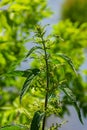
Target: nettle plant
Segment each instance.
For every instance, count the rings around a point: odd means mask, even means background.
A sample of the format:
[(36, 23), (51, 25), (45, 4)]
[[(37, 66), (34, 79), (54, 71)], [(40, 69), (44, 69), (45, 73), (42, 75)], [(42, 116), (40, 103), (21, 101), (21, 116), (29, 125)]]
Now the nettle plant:
[[(25, 94), (28, 93), (32, 96), (27, 99), (28, 100), (32, 100), (33, 96), (35, 97), (35, 101), (31, 104), (34, 104), (31, 106), (36, 108), (35, 109), (33, 112), (33, 116), (30, 125), (28, 129), (33, 130), (45, 130), (46, 128), (46, 118), (53, 114), (59, 117), (61, 117), (63, 112), (62, 106), (63, 102), (63, 98), (61, 96), (62, 91), (68, 98), (69, 101), (73, 103), (72, 104), (75, 108), (77, 112), (80, 122), (83, 124), (79, 107), (77, 101), (76, 103), (76, 98), (72, 91), (68, 86), (68, 84), (67, 77), (65, 77), (64, 72), (65, 67), (71, 67), (71, 68), (75, 73), (77, 77), (77, 73), (74, 66), (72, 61), (69, 57), (62, 53), (54, 53), (52, 50), (54, 46), (54, 44), (59, 44), (57, 43), (55, 43), (55, 37), (57, 37), (59, 42), (59, 40), (63, 40), (60, 36), (54, 35), (50, 35), (46, 36), (46, 32), (45, 28), (46, 26), (43, 27), (39, 25), (37, 25), (37, 27), (35, 29), (35, 33), (33, 39), (34, 46), (30, 49), (25, 59), (31, 59), (32, 57), (31, 67), (28, 69), (23, 71), (17, 70), (12, 71), (14, 72), (9, 72), (5, 75), (11, 75), (11, 73), (14, 75), (26, 77), (20, 93), (20, 102), (22, 106), (22, 101), (24, 95), (25, 98)], [(56, 124), (56, 125), (51, 124), (53, 125), (47, 130), (58, 130), (60, 126), (61, 128), (62, 123), (63, 122), (59, 123)], [(63, 75), (61, 79), (60, 75)], [(1, 128), (1, 130), (6, 130), (2, 128)]]

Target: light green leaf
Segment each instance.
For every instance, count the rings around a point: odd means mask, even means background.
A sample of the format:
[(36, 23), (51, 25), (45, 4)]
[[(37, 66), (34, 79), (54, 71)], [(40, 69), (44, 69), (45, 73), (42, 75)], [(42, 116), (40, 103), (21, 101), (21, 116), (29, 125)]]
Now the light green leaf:
[(39, 130), (40, 126), (40, 122), (44, 116), (44, 113), (39, 112), (41, 111), (36, 111), (34, 114), (33, 118), (31, 123), (30, 130)]
[(9, 8), (10, 11), (20, 11), (25, 10), (29, 10), (31, 9), (27, 6), (23, 5), (22, 6), (19, 4), (12, 4)]
[(57, 56), (61, 57), (63, 59), (70, 65), (72, 69), (76, 74), (77, 76), (77, 74), (76, 70), (72, 61), (69, 57), (64, 54), (60, 53), (57, 53)]

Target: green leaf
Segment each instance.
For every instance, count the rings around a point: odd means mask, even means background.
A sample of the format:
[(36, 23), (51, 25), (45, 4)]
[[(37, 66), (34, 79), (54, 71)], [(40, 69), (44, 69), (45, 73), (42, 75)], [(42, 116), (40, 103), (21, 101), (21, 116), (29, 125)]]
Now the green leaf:
[(59, 88), (65, 93), (72, 102), (75, 102), (76, 100), (76, 98), (72, 91), (69, 87), (65, 86), (60, 86)]
[(32, 73), (30, 77), (30, 73), (29, 75), (25, 81), (22, 88), (20, 95), (20, 103), (24, 94), (25, 94), (29, 87), (31, 82), (34, 77), (34, 75)]
[(23, 71), (21, 70), (10, 71), (5, 74), (0, 75), (3, 77), (12, 77), (19, 76), (26, 77), (32, 72), (31, 69), (28, 69)]
[(22, 125), (18, 125), (12, 124), (13, 125), (8, 125), (0, 128), (0, 130), (28, 130), (28, 128)]
[(32, 54), (35, 50), (39, 49), (43, 50), (42, 49), (40, 46), (35, 46), (31, 48), (26, 56), (26, 58)]
[(36, 111), (34, 114), (33, 118), (31, 123), (30, 130), (39, 130), (40, 126), (40, 122), (44, 116), (44, 113), (39, 112), (41, 111)]
[(29, 87), (31, 83), (31, 82), (35, 76), (39, 73), (40, 70), (36, 68), (35, 69), (31, 69), (31, 73), (29, 73), (23, 85), (20, 95), (20, 103), (24, 94), (25, 94)]
[(57, 53), (57, 57), (58, 56), (65, 60), (66, 62), (67, 60), (67, 63), (71, 66), (72, 70), (76, 73), (77, 76), (77, 73), (73, 63), (71, 59), (67, 56), (61, 53)]
[(72, 104), (75, 108), (77, 112), (80, 122), (83, 124), (82, 118), (81, 115), (80, 109), (76, 101), (76, 98), (71, 89), (68, 87), (62, 86), (64, 87), (60, 86), (60, 89), (64, 90), (63, 91), (72, 102)]
[(78, 105), (75, 101), (74, 103), (73, 103), (78, 115), (79, 119), (82, 124), (84, 124), (82, 118), (79, 106)]
[(33, 72), (35, 76), (35, 72), (36, 73), (40, 70), (38, 69), (28, 69), (23, 71), (21, 70), (10, 71), (4, 74), (0, 74), (0, 77), (13, 77), (17, 76), (26, 77), (29, 75), (31, 75), (32, 71)]

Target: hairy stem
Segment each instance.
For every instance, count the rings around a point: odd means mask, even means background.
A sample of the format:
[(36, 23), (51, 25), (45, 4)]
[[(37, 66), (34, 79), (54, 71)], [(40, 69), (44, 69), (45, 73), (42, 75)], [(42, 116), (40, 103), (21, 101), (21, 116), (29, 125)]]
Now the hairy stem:
[[(46, 70), (46, 89), (45, 102), (44, 108), (46, 112), (48, 101), (48, 96), (49, 82), (49, 76), (48, 63), (48, 59), (47, 55), (46, 48), (43, 38), (42, 37), (42, 42), (44, 49), (45, 56)], [(43, 130), (45, 129), (46, 117), (46, 115), (45, 115), (43, 120), (42, 129)]]

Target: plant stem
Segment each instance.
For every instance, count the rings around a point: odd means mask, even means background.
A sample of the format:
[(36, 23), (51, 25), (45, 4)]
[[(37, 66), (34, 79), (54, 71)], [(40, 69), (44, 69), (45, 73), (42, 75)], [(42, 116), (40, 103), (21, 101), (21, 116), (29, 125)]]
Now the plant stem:
[[(43, 38), (42, 37), (42, 42), (44, 49), (45, 56), (46, 70), (46, 89), (45, 102), (44, 106), (45, 112), (47, 109), (48, 100), (48, 96), (49, 82), (49, 74), (48, 63), (48, 59), (47, 55), (46, 48)], [(45, 115), (43, 120), (42, 129), (43, 130), (45, 129), (46, 117), (46, 115)]]

